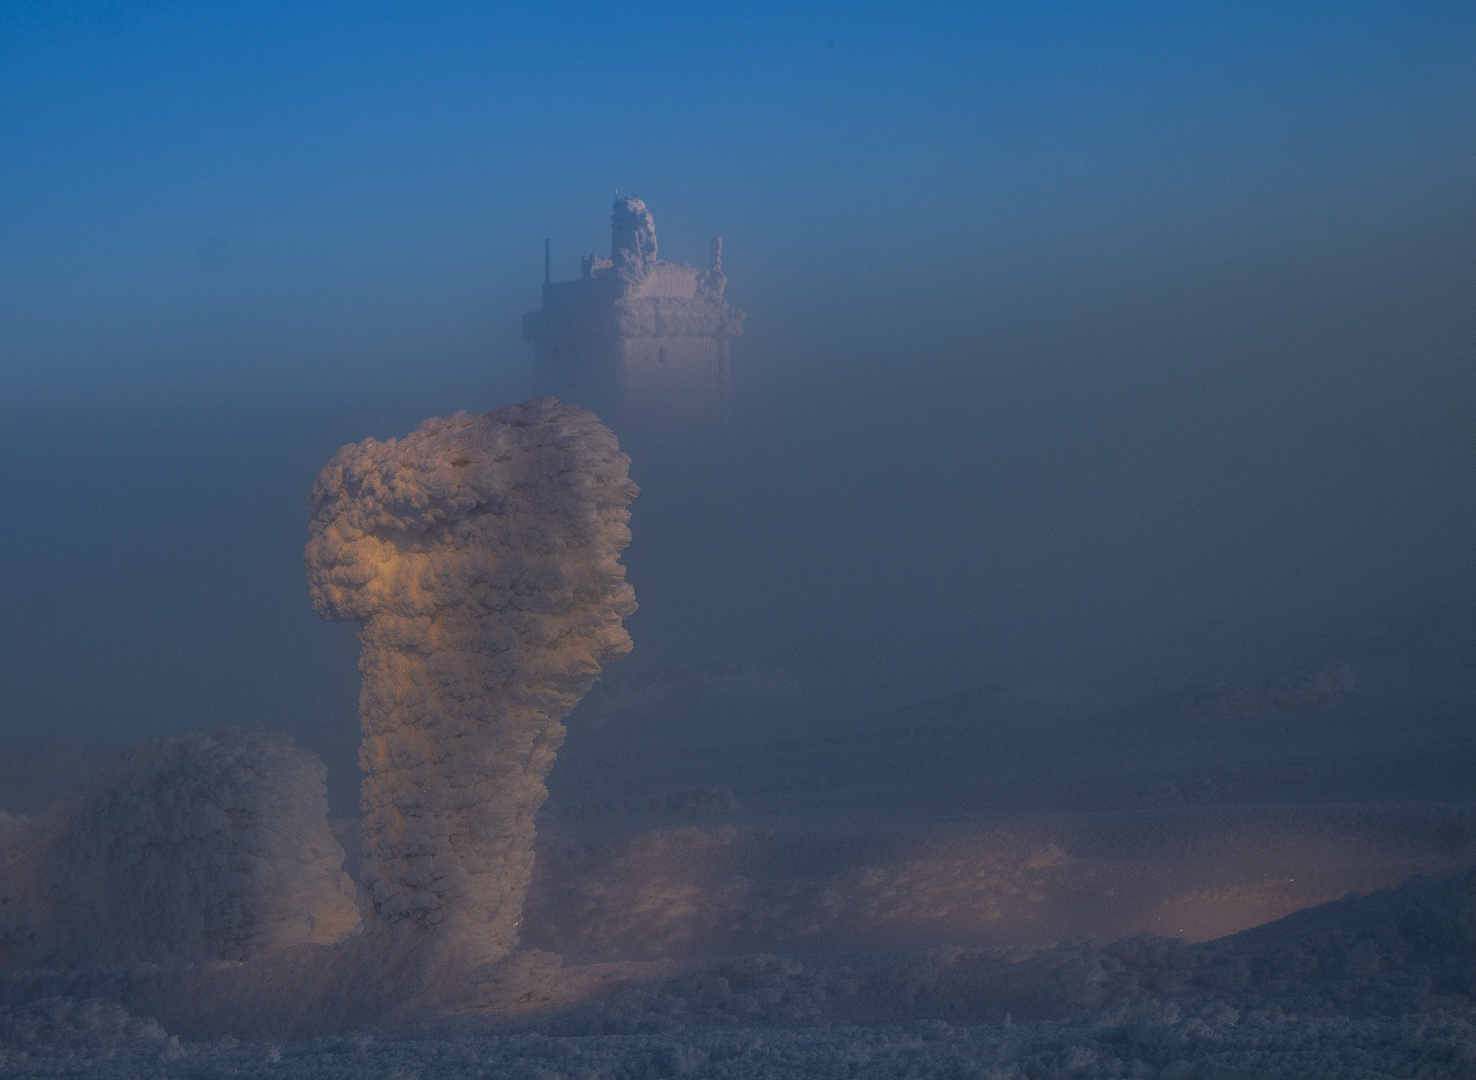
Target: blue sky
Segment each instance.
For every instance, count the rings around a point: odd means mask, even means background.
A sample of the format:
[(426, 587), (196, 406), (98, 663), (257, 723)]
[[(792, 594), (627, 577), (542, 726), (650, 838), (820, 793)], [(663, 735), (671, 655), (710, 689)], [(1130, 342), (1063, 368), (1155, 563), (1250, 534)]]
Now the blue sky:
[(699, 259), (711, 231), (727, 235), (729, 265), (770, 322), (820, 302), (849, 317), (938, 320), (942, 303), (1082, 274), (1135, 272), (1144, 265), (1233, 258), (1248, 248), (1325, 242), (1327, 231), (1393, 229), (1470, 210), (1476, 150), (1476, 13), (1466, 4), (732, 6), (728, 5), (9, 4), (0, 15), (0, 360), (22, 386), (56, 382), (144, 396), (194, 393), (219, 384), (264, 395), (315, 372), (340, 380), (409, 363), (464, 374), (475, 357), (507, 369), (525, 362), (515, 317), (534, 298), (543, 237), (553, 238), (557, 269), (571, 276), (583, 251), (605, 247), (606, 208), (615, 188), (648, 198), (671, 256)]
[(660, 5), (12, 3), (0, 5), (0, 458), (0, 561), (0, 720), (15, 752), (0, 767), (0, 806), (34, 806), (113, 750), (154, 735), (240, 723), (286, 729), (328, 759), (339, 809), (352, 805), (356, 736), (352, 630), (315, 619), (300, 567), (307, 485), (343, 442), (405, 434), (426, 417), (524, 399), (534, 388), (519, 316), (537, 304), (545, 237), (561, 278), (606, 245), (614, 190), (648, 200), (666, 258), (703, 262), (711, 233), (724, 235), (730, 298), (750, 313), (733, 351), (736, 432), (698, 453), (623, 432), (641, 486), (628, 561), (639, 598), (632, 668), (871, 648), (897, 693), (966, 689), (974, 679), (1043, 679), (1084, 694), (1132, 696), (1207, 677), (1241, 679), (1335, 654), (1337, 635), (1424, 604), (1470, 608), (1476, 508), (1476, 7), (1468, 3), (800, 5)]

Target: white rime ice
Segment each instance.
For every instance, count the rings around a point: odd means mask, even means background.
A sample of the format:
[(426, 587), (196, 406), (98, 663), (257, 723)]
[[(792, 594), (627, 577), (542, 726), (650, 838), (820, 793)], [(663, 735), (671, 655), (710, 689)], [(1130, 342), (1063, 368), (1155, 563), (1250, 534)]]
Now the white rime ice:
[(283, 735), (228, 731), (213, 735), (193, 734), (147, 743), (116, 758), (90, 782), (32, 818), (6, 818), (0, 842), (0, 965), (56, 965), (79, 968), (140, 962), (241, 961), (267, 957), (296, 944), (333, 944), (356, 930), (360, 922), (351, 881), (342, 871), (343, 851), (328, 829), (324, 765)]
[(513, 948), (533, 861), (534, 816), (547, 794), (544, 781), (566, 732), (561, 721), (591, 686), (604, 663), (631, 650), (622, 622), (637, 606), (618, 556), (630, 539), (628, 504), (637, 492), (615, 437), (591, 412), (544, 398), (480, 414), (429, 420), (404, 439), (368, 440), (342, 448), (321, 472), (311, 494), (311, 539), (305, 553), (313, 605), (325, 618), (360, 620), (364, 875), (379, 920), (410, 934), (462, 969), (498, 959)]

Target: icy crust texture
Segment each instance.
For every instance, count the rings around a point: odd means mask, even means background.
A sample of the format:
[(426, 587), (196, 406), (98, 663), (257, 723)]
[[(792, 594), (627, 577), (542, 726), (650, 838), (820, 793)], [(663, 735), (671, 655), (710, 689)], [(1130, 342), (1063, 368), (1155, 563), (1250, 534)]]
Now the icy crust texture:
[[(1270, 1080), (1280, 1078), (1469, 1080), (1476, 1070), (1476, 870), (1315, 908), (1241, 935), (1195, 946), (1146, 935), (1104, 946), (1078, 942), (1053, 947), (793, 958), (762, 955), (705, 962), (662, 973), (601, 966), (607, 986), (570, 995), (563, 1008), (539, 1015), (468, 1014), (434, 1028), (377, 1028), (294, 1042), (188, 1042), (167, 1020), (160, 1026), (61, 985), (12, 1006), (0, 979), (0, 1070), (8, 1075), (357, 1077), (378, 1075), (620, 1078), (683, 1076), (721, 1080), (828, 1077), (1125, 1080)], [(536, 994), (536, 971), (503, 987), (504, 1001)], [(241, 1013), (227, 1017), (239, 1036)]]
[(0, 964), (89, 968), (136, 962), (251, 960), (300, 943), (331, 944), (360, 926), (353, 885), (341, 869), (344, 852), (328, 830), (324, 765), (281, 734), (225, 731), (212, 736), (193, 734), (149, 743), (120, 756), (85, 786), (33, 818), (7, 818), (0, 848)]
[(664, 337), (696, 337), (724, 339), (741, 335), (744, 313), (717, 298), (703, 297), (692, 299), (648, 297), (627, 297), (617, 301), (614, 306), (615, 334), (621, 338)]
[(632, 648), (621, 621), (637, 607), (618, 555), (630, 540), (628, 504), (637, 492), (615, 437), (592, 413), (545, 398), (484, 413), (429, 420), (406, 438), (347, 445), (322, 469), (311, 494), (311, 539), (305, 554), (313, 605), (326, 618), (360, 620), (364, 878), (380, 920), (428, 929), (465, 950), (468, 965), (495, 959), (512, 948), (533, 863), (534, 816), (547, 794), (544, 781), (566, 732), (561, 721), (588, 690), (604, 664)]

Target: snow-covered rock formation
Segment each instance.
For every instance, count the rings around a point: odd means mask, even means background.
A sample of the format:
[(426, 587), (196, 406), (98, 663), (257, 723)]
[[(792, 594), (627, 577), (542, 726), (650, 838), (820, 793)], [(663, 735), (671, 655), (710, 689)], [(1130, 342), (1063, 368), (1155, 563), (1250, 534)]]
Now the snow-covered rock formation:
[(547, 794), (544, 781), (565, 734), (561, 721), (591, 686), (604, 664), (632, 648), (622, 622), (636, 607), (619, 555), (629, 540), (627, 505), (637, 492), (615, 437), (592, 413), (545, 398), (484, 413), (429, 420), (404, 439), (368, 440), (341, 449), (319, 475), (311, 495), (311, 540), (305, 552), (313, 604), (324, 617), (361, 621), (361, 700), (365, 878), (380, 921), (410, 925), (465, 969), (500, 958), (514, 946), (533, 859), (534, 816)]

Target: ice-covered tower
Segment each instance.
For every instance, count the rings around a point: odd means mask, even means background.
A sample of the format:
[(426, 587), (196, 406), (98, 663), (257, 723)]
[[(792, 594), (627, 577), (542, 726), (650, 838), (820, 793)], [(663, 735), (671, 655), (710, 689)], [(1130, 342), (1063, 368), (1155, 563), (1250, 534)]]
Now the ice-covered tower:
[(729, 340), (740, 334), (745, 313), (724, 300), (726, 278), (721, 267), (721, 238), (713, 236), (711, 263), (708, 269), (659, 259), (654, 219), (640, 198), (622, 198), (613, 203), (611, 258), (587, 255), (578, 280), (553, 282), (546, 271), (541, 308), (524, 316), (524, 339), (534, 344), (539, 391), (599, 409), (614, 407), (637, 411), (652, 409), (706, 412), (727, 400)]

